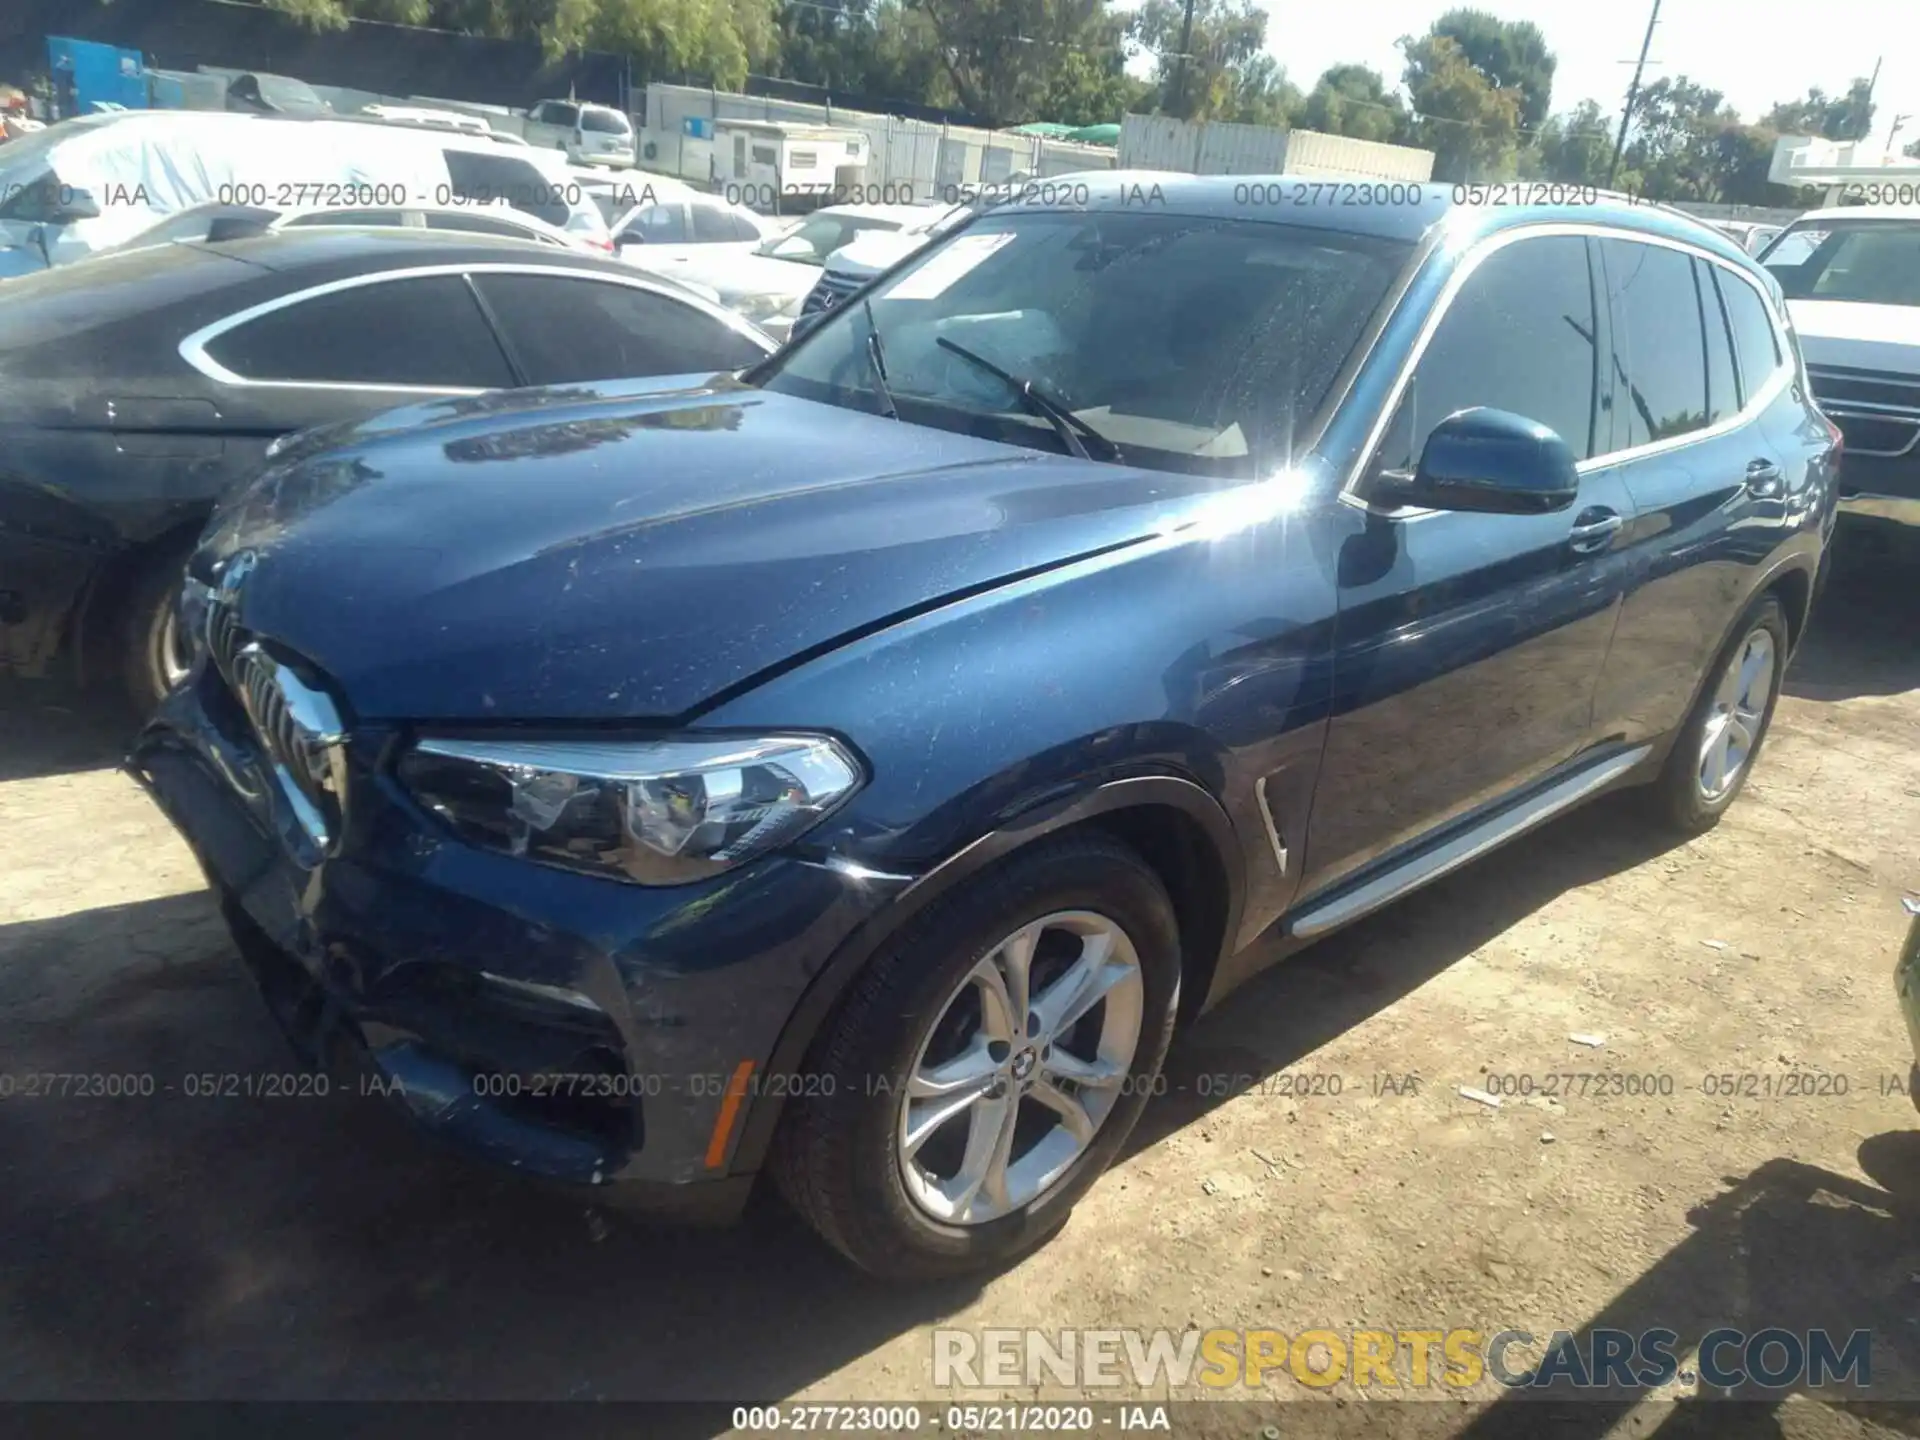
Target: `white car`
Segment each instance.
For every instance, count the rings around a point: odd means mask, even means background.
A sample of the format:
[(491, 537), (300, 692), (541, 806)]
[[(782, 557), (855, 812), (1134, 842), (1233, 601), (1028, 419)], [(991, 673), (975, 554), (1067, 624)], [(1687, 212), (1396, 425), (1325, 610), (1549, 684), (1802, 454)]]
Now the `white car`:
[(925, 217), (927, 206), (857, 204), (825, 207), (754, 245), (722, 244), (692, 245), (684, 260), (654, 260), (650, 245), (629, 245), (621, 251), (623, 260), (650, 271), (713, 289), (724, 304), (779, 338), (784, 338), (821, 273), (826, 258), (866, 231), (896, 231)]
[(589, 253), (603, 253), (584, 239), (496, 201), (468, 206), (428, 207), (322, 207), (279, 209), (212, 202), (181, 211), (102, 254), (169, 242), (232, 239), (243, 235), (322, 226), (423, 229), (496, 235)]
[(634, 130), (627, 116), (611, 106), (560, 100), (542, 100), (529, 110), (523, 131), (529, 145), (563, 150), (569, 159), (579, 164), (630, 167), (636, 163)]
[(748, 253), (769, 239), (793, 228), (793, 222), (768, 219), (745, 207), (689, 188), (684, 194), (660, 196), (634, 206), (615, 221), (611, 229), (617, 254), (649, 270), (683, 264), (694, 259), (714, 259), (729, 249)]
[(922, 217), (897, 230), (866, 230), (827, 257), (818, 281), (802, 303), (802, 317), (825, 312), (876, 276), (895, 265), (978, 210), (981, 204), (972, 201), (952, 205), (917, 207)]
[(1891, 523), (1920, 534), (1920, 206), (1857, 206), (1810, 211), (1784, 230), (1758, 259), (1780, 283), (1806, 361), (1810, 384), (1819, 407), (1844, 431), (1840, 509), (1844, 517)]
[(213, 202), (278, 210), (311, 208), (363, 197), (380, 208), (510, 208), (566, 232), (591, 248), (610, 254), (613, 245), (600, 211), (569, 174), (564, 158), (551, 152), (500, 146), (487, 136), (357, 119), (314, 120), (222, 113), (141, 111), (76, 118), (0, 148), (0, 276), (31, 273), (125, 243), (174, 214)]

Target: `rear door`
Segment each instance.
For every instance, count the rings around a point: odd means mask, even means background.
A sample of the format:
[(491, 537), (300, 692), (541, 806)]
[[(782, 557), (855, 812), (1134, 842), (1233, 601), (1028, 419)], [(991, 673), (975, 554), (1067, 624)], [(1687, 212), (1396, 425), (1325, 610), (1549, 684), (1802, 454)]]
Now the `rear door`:
[[(1528, 785), (1590, 744), (1592, 701), (1628, 574), (1614, 547), (1633, 505), (1617, 475), (1602, 469), (1582, 476), (1579, 498), (1569, 509), (1542, 515), (1497, 515), (1369, 507), (1365, 531), (1348, 543), (1340, 561), (1334, 710), (1310, 823), (1308, 888), (1332, 883), (1460, 813)], [(1434, 330), (1355, 492), (1364, 500), (1371, 476), (1413, 468), (1428, 433), (1449, 414), (1480, 405), (1511, 411), (1555, 429), (1584, 463), (1608, 433), (1598, 369), (1604, 321), (1587, 241), (1580, 234), (1504, 236), (1468, 276)]]
[(1596, 700), (1596, 725), (1634, 742), (1662, 735), (1679, 725), (1752, 584), (1753, 570), (1773, 553), (1805, 493), (1809, 455), (1790, 433), (1801, 408), (1791, 395), (1793, 375), (1770, 299), (1744, 273), (1673, 242), (1623, 237), (1598, 240), (1610, 302), (1613, 430), (1606, 463), (1631, 492), (1637, 516), (1622, 539), (1636, 571)]

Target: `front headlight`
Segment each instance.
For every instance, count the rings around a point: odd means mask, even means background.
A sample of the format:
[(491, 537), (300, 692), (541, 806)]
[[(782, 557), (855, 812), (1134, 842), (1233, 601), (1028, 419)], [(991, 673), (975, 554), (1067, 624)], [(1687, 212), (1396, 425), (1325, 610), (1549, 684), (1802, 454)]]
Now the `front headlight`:
[(733, 308), (745, 318), (757, 323), (785, 314), (795, 309), (804, 297), (775, 294), (742, 297), (735, 302)]
[(840, 744), (826, 736), (783, 735), (760, 738), (721, 737), (639, 742), (587, 740), (553, 742), (423, 737), (400, 759), (398, 776), (419, 802), (470, 843), (540, 862), (649, 885), (679, 885), (725, 871), (796, 839), (848, 798), (863, 780), (859, 765)]

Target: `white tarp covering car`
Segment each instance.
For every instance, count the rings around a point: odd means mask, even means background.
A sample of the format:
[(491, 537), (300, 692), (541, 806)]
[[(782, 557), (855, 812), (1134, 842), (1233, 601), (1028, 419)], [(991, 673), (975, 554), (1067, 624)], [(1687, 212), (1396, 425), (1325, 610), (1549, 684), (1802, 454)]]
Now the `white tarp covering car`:
[(129, 239), (171, 214), (209, 201), (286, 206), (341, 203), (382, 195), (431, 196), (448, 185), (446, 166), (437, 151), (405, 132), (363, 125), (183, 111), (101, 114), (68, 120), (0, 148), (0, 262), (0, 276), (28, 273), (81, 258)]
[(366, 121), (312, 120), (202, 112), (131, 112), (76, 118), (0, 150), (0, 278), (71, 262), (133, 238), (172, 214), (210, 202), (282, 209), (344, 206), (510, 206), (607, 253), (613, 248), (603, 218), (557, 154), (500, 146), (487, 137)]

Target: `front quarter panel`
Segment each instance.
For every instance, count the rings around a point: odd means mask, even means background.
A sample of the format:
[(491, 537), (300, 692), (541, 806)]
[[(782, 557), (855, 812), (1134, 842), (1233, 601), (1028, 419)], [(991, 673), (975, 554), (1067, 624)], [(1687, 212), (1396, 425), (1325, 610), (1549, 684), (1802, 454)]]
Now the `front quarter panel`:
[(1269, 834), (1258, 788), (1262, 780), (1282, 845), (1302, 836), (1328, 712), (1336, 539), (1346, 509), (1324, 501), (1242, 525), (1220, 518), (1273, 510), (1279, 481), (1213, 496), (1205, 529), (1154, 539), (959, 602), (874, 634), (768, 681), (701, 718), (702, 726), (823, 729), (847, 736), (867, 759), (872, 778), (850, 806), (809, 838), (809, 844), (879, 871), (920, 874), (1026, 811), (1117, 779), (1158, 774), (1190, 779), (1222, 803), (1238, 841), (1226, 880), (1241, 902), (1239, 933), (1225, 938), (1229, 954), (1272, 922), (1289, 901), (1299, 873), (1298, 848), (1284, 867)]

